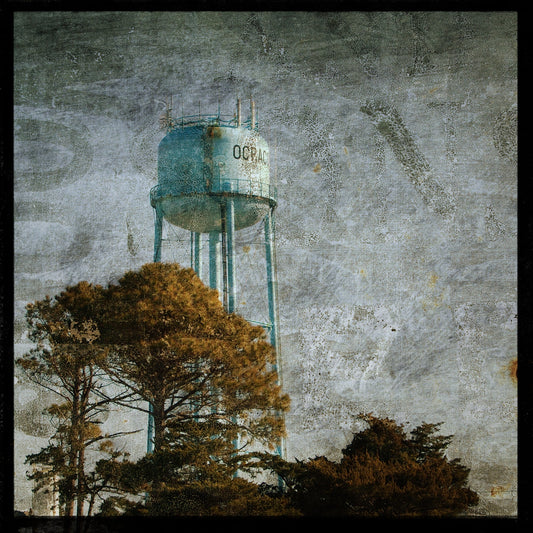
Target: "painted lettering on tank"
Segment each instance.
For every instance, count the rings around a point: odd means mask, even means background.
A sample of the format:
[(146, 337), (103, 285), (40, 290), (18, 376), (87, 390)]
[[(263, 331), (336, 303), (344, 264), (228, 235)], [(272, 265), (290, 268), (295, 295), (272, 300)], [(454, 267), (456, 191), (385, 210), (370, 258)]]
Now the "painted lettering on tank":
[(246, 161), (259, 162), (264, 164), (268, 164), (268, 154), (267, 150), (258, 149), (254, 146), (243, 145), (242, 147), (237, 144), (233, 146), (233, 157), (236, 159), (242, 159)]

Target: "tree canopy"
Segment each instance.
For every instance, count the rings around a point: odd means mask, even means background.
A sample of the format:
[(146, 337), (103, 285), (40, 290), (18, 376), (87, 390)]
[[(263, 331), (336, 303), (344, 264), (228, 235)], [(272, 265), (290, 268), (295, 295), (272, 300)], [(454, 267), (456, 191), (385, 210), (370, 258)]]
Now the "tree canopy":
[[(48, 407), (48, 412), (56, 421), (57, 431), (46, 448), (28, 457), (30, 464), (42, 466), (32, 477), (42, 486), (52, 482), (59, 488), (62, 512), (67, 515), (74, 515), (74, 502), (78, 502), (76, 514), (82, 514), (84, 501), (88, 498), (91, 511), (97, 493), (107, 490), (151, 493), (152, 508), (176, 483), (200, 481), (214, 475), (230, 480), (248, 461), (246, 450), (256, 444), (273, 450), (285, 432), (283, 414), (290, 402), (277, 383), (274, 348), (268, 342), (263, 328), (252, 325), (236, 314), (228, 314), (220, 303), (217, 292), (206, 287), (192, 269), (185, 269), (176, 264), (152, 263), (124, 274), (117, 282), (106, 287), (81, 282), (53, 298), (47, 297), (26, 307), (29, 336), (36, 346), (17, 361), (33, 381), (57, 394), (62, 402)], [(114, 436), (101, 434), (99, 417), (111, 404), (136, 409), (153, 415), (155, 452), (153, 457), (140, 462), (137, 472), (142, 483), (124, 483), (124, 474), (133, 464), (124, 459), (119, 466), (109, 440)], [(101, 447), (101, 458), (92, 472), (86, 472), (86, 450), (92, 445)]]
[[(277, 383), (274, 348), (268, 342), (263, 328), (252, 325), (239, 315), (226, 313), (216, 292), (204, 285), (193, 270), (169, 263), (145, 264), (139, 271), (129, 271), (114, 285), (110, 285), (102, 294), (97, 320), (101, 334), (96, 343), (106, 348), (105, 370), (114, 381), (133, 393), (136, 398), (151, 403), (154, 423), (154, 445), (159, 450), (171, 436), (175, 443), (190, 435), (190, 421), (217, 424), (229, 445), (240, 438), (240, 448), (256, 440), (272, 448), (284, 434), (283, 412), (288, 408), (289, 400)], [(136, 408), (147, 410), (147, 404)]]
[(479, 496), (467, 486), (469, 471), (458, 459), (448, 460), (445, 455), (445, 451), (452, 437), (435, 434), (441, 424), (423, 424), (413, 429), (408, 436), (403, 427), (390, 419), (366, 415), (358, 415), (369, 424), (366, 429), (355, 434), (352, 440), (342, 451), (342, 458), (338, 463), (323, 457), (289, 463), (275, 456), (267, 459), (274, 470), (284, 479), (292, 504), (305, 515), (376, 517), (435, 517), (454, 516), (477, 504)]
[[(321, 457), (291, 463), (270, 452), (285, 434), (283, 413), (288, 409), (289, 399), (278, 384), (275, 350), (266, 339), (265, 330), (225, 311), (216, 292), (203, 284), (193, 270), (175, 264), (151, 263), (126, 273), (107, 288), (82, 282), (53, 297), (27, 305), (29, 337), (36, 347), (16, 361), (30, 379), (57, 394), (58, 402), (46, 407), (57, 428), (46, 447), (26, 460), (40, 467), (32, 476), (40, 487), (54, 482), (59, 489), (62, 511), (64, 515), (83, 514), (86, 501), (91, 513), (97, 496), (103, 499), (100, 514), (238, 516), (260, 515), (390, 517), (453, 516), (478, 503), (478, 495), (467, 486), (469, 471), (458, 459), (447, 459), (446, 450), (453, 437), (438, 434), (440, 424), (423, 423), (409, 432), (392, 420), (371, 415), (358, 415), (366, 424), (343, 449), (340, 462)], [(133, 462), (113, 448), (113, 435), (102, 433), (101, 414), (112, 405), (132, 408), (154, 416), (154, 451)], [(271, 470), (284, 484), (254, 483), (254, 474)], [(98, 456), (92, 471), (88, 470), (86, 453), (94, 448)], [(248, 479), (235, 475), (249, 473)]]

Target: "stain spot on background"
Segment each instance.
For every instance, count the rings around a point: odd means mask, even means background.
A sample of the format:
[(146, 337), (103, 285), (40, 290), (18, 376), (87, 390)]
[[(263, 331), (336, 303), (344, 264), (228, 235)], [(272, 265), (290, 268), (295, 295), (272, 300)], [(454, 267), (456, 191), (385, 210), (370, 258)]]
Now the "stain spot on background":
[(139, 245), (135, 242), (132, 230), (131, 229), (128, 221), (126, 221), (127, 233), (127, 244), (128, 252), (129, 252), (131, 256), (136, 256), (138, 251)]
[(501, 495), (507, 491), (509, 489), (510, 485), (496, 485), (491, 488), (491, 497), (496, 497)]
[(493, 205), (488, 205), (485, 209), (485, 214), (484, 216), (486, 233), (490, 241), (496, 240), (499, 237), (505, 235), (505, 228), (502, 222), (498, 218), (495, 214)]
[(493, 129), (493, 140), (496, 148), (501, 157), (511, 162), (516, 162), (517, 156), (517, 111), (516, 107), (512, 107), (499, 115), (496, 120)]
[(513, 383), (517, 384), (518, 377), (517, 370), (517, 358), (514, 358), (509, 364), (508, 366), (509, 374)]
[(439, 278), (438, 274), (432, 273), (430, 277), (429, 284), (430, 287), (435, 287), (436, 284)]
[(413, 54), (412, 64), (408, 70), (408, 76), (426, 75), (436, 69), (432, 61), (431, 57), (433, 52), (428, 35), (427, 18), (426, 14), (422, 13), (411, 13), (412, 52)]

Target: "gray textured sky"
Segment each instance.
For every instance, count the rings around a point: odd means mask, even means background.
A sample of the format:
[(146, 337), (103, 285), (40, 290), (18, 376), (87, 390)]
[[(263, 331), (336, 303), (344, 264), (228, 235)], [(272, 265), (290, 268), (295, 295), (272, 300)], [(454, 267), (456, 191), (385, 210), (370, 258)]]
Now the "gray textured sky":
[[(456, 435), (449, 452), (472, 468), (471, 485), (481, 495), (480, 514), (513, 514), (516, 510), (516, 384), (510, 369), (516, 357), (516, 14), (501, 12), (380, 12), (342, 13), (210, 12), (26, 13), (15, 15), (15, 184), (15, 353), (27, 350), (23, 317), (25, 304), (84, 279), (104, 284), (152, 259), (153, 217), (147, 193), (156, 182), (157, 144), (164, 134), (157, 126), (166, 98), (172, 94), (175, 115), (208, 112), (234, 113), (236, 97), (256, 99), (260, 131), (270, 145), (279, 198), (276, 216), (280, 316), (284, 387), (293, 400), (288, 422), (287, 458), (323, 455), (336, 458), (355, 430), (355, 415), (364, 410), (395, 419), (409, 427), (424, 422), (443, 422), (443, 433)], [(15, 388), (17, 497), (21, 509), (31, 505), (30, 485), (24, 481), (23, 456), (43, 445), (46, 431), (38, 415), (44, 396), (20, 383)], [(238, 253), (239, 312), (252, 319), (263, 319), (255, 290), (263, 276), (260, 253), (254, 246), (257, 228), (241, 231)], [(172, 233), (183, 239), (163, 256), (187, 263), (189, 238), (178, 230)], [(114, 414), (109, 424), (123, 418), (135, 427), (133, 417)], [(142, 452), (142, 437), (134, 451)]]

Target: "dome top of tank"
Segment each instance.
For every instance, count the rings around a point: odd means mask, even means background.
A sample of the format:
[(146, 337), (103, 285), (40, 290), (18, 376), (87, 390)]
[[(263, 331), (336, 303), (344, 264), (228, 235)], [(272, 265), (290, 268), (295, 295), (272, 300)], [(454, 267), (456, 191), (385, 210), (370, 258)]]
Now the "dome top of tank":
[(276, 189), (270, 179), (270, 157), (268, 144), (257, 131), (255, 104), (251, 100), (251, 114), (248, 120), (242, 121), (240, 100), (237, 101), (237, 113), (230, 118), (219, 115), (190, 115), (175, 119), (171, 117), (169, 108), (160, 120), (167, 133), (158, 146), (158, 183), (150, 192), (151, 205), (171, 224), (199, 233), (222, 230), (221, 210), (228, 197), (232, 197), (235, 209), (235, 229), (241, 229), (252, 225), (262, 219), (268, 211), (276, 206)]

